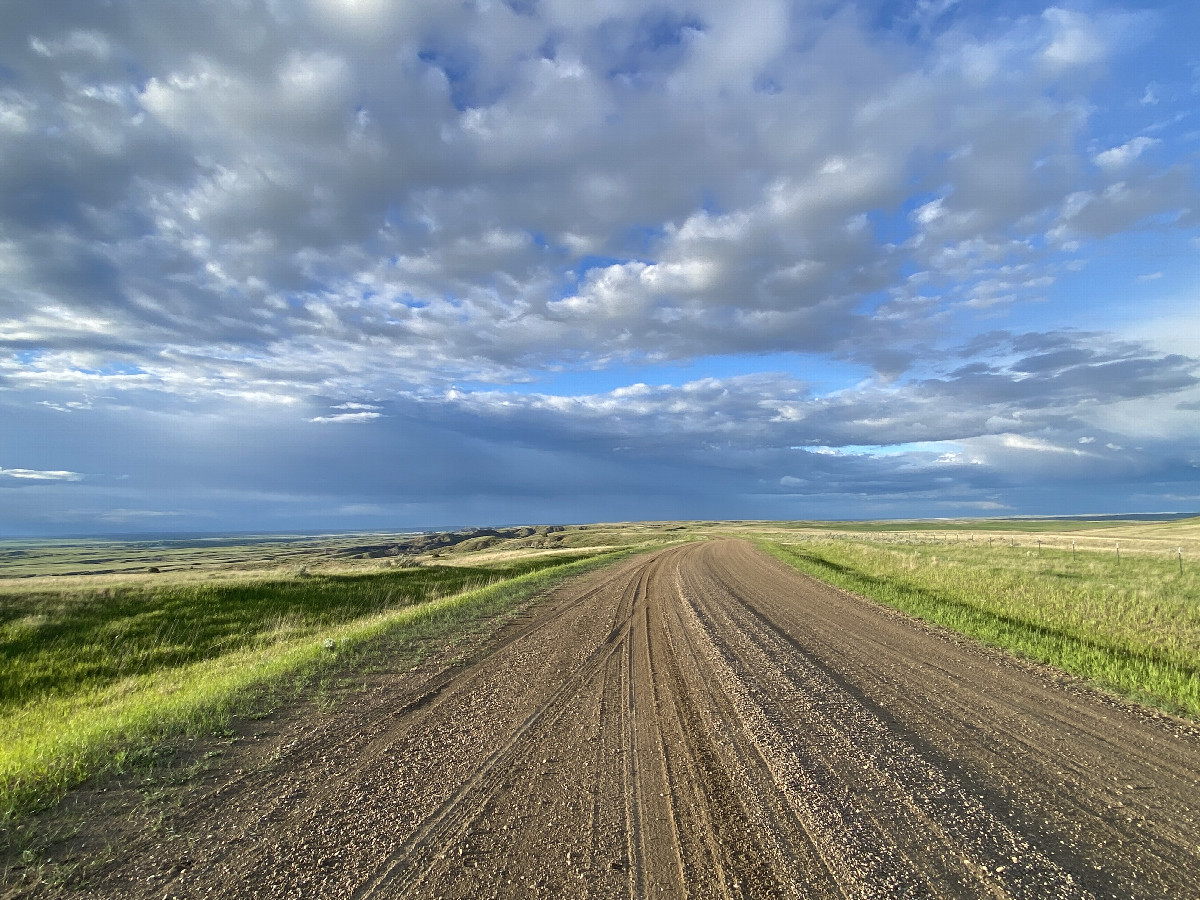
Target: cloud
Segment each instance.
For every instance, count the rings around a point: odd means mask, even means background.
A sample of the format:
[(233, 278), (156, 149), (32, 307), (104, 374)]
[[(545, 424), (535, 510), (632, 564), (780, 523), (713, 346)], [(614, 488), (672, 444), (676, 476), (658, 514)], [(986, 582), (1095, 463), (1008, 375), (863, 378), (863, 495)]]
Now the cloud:
[(1044, 440), (1011, 434), (1000, 435), (1001, 444), (1007, 448), (1043, 453), (1050, 453), (1065, 454), (1075, 456), (1086, 456), (1086, 452), (1073, 448), (1059, 446)]
[(342, 413), (329, 416), (312, 417), (309, 421), (315, 423), (361, 423), (370, 421), (374, 419), (380, 418), (382, 414), (377, 412), (354, 412), (350, 413)]
[[(365, 428), (313, 428), (280, 407), (219, 422), (176, 415), (165, 433), (158, 413), (93, 408), (67, 418), (45, 408), (39, 415), (58, 419), (67, 461), (88, 460), (88, 470), (133, 472), (131, 478), (69, 485), (75, 497), (41, 493), (24, 505), (8, 504), (10, 516), (36, 523), (94, 521), (98, 526), (154, 528), (155, 519), (101, 520), (98, 509), (177, 511), (173, 527), (205, 528), (234, 516), (249, 528), (278, 530), (362, 519), (451, 524), (510, 521), (516, 508), (530, 521), (570, 521), (580, 502), (594, 516), (653, 518), (667, 508), (680, 515), (754, 516), (795, 515), (776, 505), (789, 499), (821, 515), (934, 514), (997, 508), (1037, 511), (1051, 479), (1054, 489), (1087, 498), (1096, 486), (1154, 478), (1178, 494), (1194, 475), (1194, 430), (1146, 429), (1156, 415), (1195, 395), (1198, 362), (1102, 334), (1048, 334), (995, 332), (948, 352), (942, 371), (891, 383), (870, 379), (828, 394), (787, 373), (702, 378), (674, 384), (639, 382), (589, 394), (456, 388), (439, 393), (410, 392), (372, 403), (378, 416)], [(170, 497), (169, 507), (135, 503), (150, 496)], [(1131, 402), (1145, 407), (1131, 416), (1112, 414)]]
[(343, 504), (332, 511), (333, 515), (341, 517), (381, 517), (393, 515), (393, 510), (378, 504), (362, 503)]
[[(1168, 467), (1196, 389), (1195, 352), (1167, 333), (1141, 343), (1119, 340), (1120, 304), (1100, 296), (1084, 264), (1094, 251), (1125, 259), (1148, 231), (1160, 238), (1194, 230), (1200, 208), (1194, 164), (1173, 115), (1191, 115), (1183, 90), (1169, 85), (1150, 42), (1172, 25), (1167, 14), (1001, 4), (986, 14), (953, 0), (828, 6), (762, 0), (736, 10), (699, 0), (630, 4), (415, 4), (376, 0), (313, 0), (292, 4), (25, 4), (0, 43), (0, 405), (34, 432), (5, 434), (1, 451), (45, 471), (134, 472), (130, 448), (95, 461), (72, 448), (105, 445), (102, 430), (131, 415), (154, 447), (174, 428), (192, 437), (177, 448), (204, 487), (171, 508), (203, 515), (213, 485), (271, 480), (279, 508), (336, 510), (376, 502), (349, 474), (321, 476), (358, 496), (336, 498), (295, 485), (332, 467), (269, 445), (277, 474), (245, 462), (235, 434), (263, 448), (255, 421), (342, 458), (384, 464), (389, 440), (420, 461), (467, 440), (486, 463), (480, 471), (513, 487), (492, 506), (581, 484), (559, 469), (568, 457), (601, 483), (636, 492), (660, 482), (680, 491), (717, 471), (721, 496), (772, 496), (786, 478), (882, 496), (928, 496), (931, 471), (981, 492), (1019, 471), (1037, 443), (1075, 449), (1082, 435), (1133, 448), (1131, 416), (1155, 423), (1154, 440), (1140, 458)], [(464, 503), (491, 490), (434, 460), (431, 484)], [(1173, 276), (1165, 243), (1121, 277)], [(204, 427), (237, 462), (222, 470), (196, 450)], [(519, 456), (547, 473), (546, 489), (509, 470)], [(111, 494), (113, 509), (154, 509), (144, 497)], [(405, 438), (417, 422), (431, 428), (431, 452)], [(661, 475), (677, 457), (694, 466), (677, 480)], [(1084, 297), (1093, 333), (1073, 333)], [(996, 503), (995, 497), (954, 496), (953, 503)], [(602, 388), (555, 389), (573, 379)]]
[(1184, 200), (1190, 193), (1189, 177), (1183, 169), (1175, 168), (1150, 176), (1112, 182), (1099, 191), (1086, 190), (1073, 193), (1065, 199), (1056, 223), (1046, 234), (1051, 241), (1078, 249), (1080, 239), (1088, 236), (1105, 237), (1140, 227), (1187, 224), (1193, 216), (1189, 200)]
[[(1172, 413), (1180, 399), (1200, 385), (1200, 362), (1185, 356), (1158, 353), (1146, 346), (1096, 334), (1025, 334), (995, 333), (947, 355), (976, 361), (924, 378), (889, 384), (872, 380), (831, 395), (814, 394), (808, 385), (784, 373), (699, 380), (678, 385), (640, 383), (598, 394), (564, 395), (456, 390), (417, 402), (426, 415), (473, 434), (561, 448), (587, 446), (602, 454), (619, 449), (625, 458), (751, 470), (804, 460), (820, 469), (816, 461), (855, 460), (863, 467), (878, 466), (924, 484), (935, 466), (982, 467), (997, 477), (1034, 465), (1029, 454), (1075, 458), (1074, 479), (1102, 471), (1098, 457), (1077, 447), (1096, 442), (1097, 427), (1109, 438), (1138, 432), (1132, 420), (1123, 425), (1110, 413), (1125, 404), (1142, 404), (1141, 422)], [(1164, 430), (1143, 458), (1177, 453), (1187, 429), (1173, 435)], [(801, 477), (786, 470), (763, 476), (794, 490), (798, 485), (778, 479)], [(416, 415), (397, 406), (396, 415)]]
[(1053, 38), (1042, 54), (1043, 58), (1055, 67), (1067, 67), (1087, 65), (1102, 60), (1107, 52), (1106, 43), (1093, 22), (1085, 14), (1060, 8), (1051, 8), (1042, 13), (1043, 18), (1053, 29)]
[(1106, 150), (1095, 155), (1093, 160), (1097, 166), (1107, 170), (1117, 170), (1123, 168), (1139, 157), (1148, 149), (1160, 143), (1158, 139), (1140, 136), (1120, 146)]
[[(190, 511), (185, 511), (150, 509), (133, 509), (117, 508), (99, 511), (94, 514), (99, 520), (107, 523), (121, 525), (133, 522), (141, 522), (184, 517), (194, 514)], [(90, 514), (85, 513), (81, 518), (91, 518)]]
[[(1010, 304), (1045, 282), (1036, 268), (1006, 291), (987, 287), (1014, 255), (1031, 258), (1038, 211), (1067, 203), (1057, 234), (1112, 233), (1195, 193), (1185, 176), (1103, 192), (1071, 181), (1066, 152), (1086, 128), (1075, 83), (1050, 91), (1044, 74), (1010, 75), (1001, 94), (992, 80), (960, 77), (985, 54), (1011, 74), (1038, 53), (1057, 69), (1083, 69), (1111, 53), (1112, 18), (1051, 8), (1039, 21), (977, 31), (958, 13), (919, 66), (875, 40), (848, 13), (824, 19), (774, 1), (734, 17), (715, 7), (674, 5), (602, 16), (552, 7), (521, 16), (506, 6), (411, 9), (380, 1), (244, 10), (237, 29), (207, 8), (140, 10), (118, 4), (103, 26), (83, 5), (28, 23), (24, 46), (14, 35), (11, 59), (23, 77), (4, 105), (25, 130), (11, 137), (1, 189), (14, 266), (7, 345), (84, 350), (142, 371), (147, 390), (182, 394), (240, 390), (218, 382), (255, 380), (257, 395), (309, 397), (315, 379), (349, 394), (465, 379), (518, 380), (529, 367), (794, 350), (845, 354), (888, 369), (904, 364), (852, 337), (876, 326), (862, 300), (898, 285), (906, 262), (964, 280), (962, 300), (981, 310)], [(879, 240), (876, 224), (934, 185), (941, 194), (916, 208), (908, 244)], [(1138, 155), (1152, 139), (1140, 138), (1096, 156), (1100, 162)], [(922, 26), (951, 21), (952, 3), (922, 6)]]
[(81, 481), (84, 477), (81, 473), (67, 471), (50, 471), (19, 468), (6, 468), (0, 467), (0, 478), (34, 481)]

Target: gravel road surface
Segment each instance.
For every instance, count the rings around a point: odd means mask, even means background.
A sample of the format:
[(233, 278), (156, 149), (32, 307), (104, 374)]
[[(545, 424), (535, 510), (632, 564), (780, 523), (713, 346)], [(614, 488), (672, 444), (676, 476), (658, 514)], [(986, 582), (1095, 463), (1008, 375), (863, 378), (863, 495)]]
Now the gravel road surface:
[(562, 587), (465, 665), (406, 676), (319, 717), (262, 765), (230, 775), (171, 823), (182, 839), (142, 838), (83, 893), (97, 897), (487, 898), (492, 897), (962, 897), (1200, 897), (1200, 739), (1189, 725), (1105, 698), (1053, 673), (971, 645), (798, 574), (743, 541), (708, 541), (643, 555)]

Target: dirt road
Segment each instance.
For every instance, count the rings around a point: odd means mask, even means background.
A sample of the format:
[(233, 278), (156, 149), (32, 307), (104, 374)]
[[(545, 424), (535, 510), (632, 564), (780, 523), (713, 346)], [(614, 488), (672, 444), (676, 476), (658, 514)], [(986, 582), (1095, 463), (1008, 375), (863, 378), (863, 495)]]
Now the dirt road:
[(806, 578), (742, 542), (713, 540), (639, 557), (564, 588), (468, 667), (406, 679), (319, 719), (269, 763), (232, 777), (173, 823), (186, 839), (138, 843), (87, 892), (98, 897), (997, 897), (1200, 897), (1200, 738), (1177, 723), (1114, 704), (1038, 669), (971, 647)]

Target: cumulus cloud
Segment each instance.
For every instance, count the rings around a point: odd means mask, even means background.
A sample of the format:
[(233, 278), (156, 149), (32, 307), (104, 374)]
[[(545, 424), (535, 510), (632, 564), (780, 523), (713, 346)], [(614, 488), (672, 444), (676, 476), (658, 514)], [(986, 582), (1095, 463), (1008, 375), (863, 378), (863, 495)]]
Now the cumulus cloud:
[(1052, 40), (1042, 53), (1043, 58), (1056, 67), (1067, 67), (1091, 64), (1104, 58), (1107, 50), (1106, 43), (1093, 22), (1085, 14), (1060, 8), (1050, 8), (1043, 12), (1043, 18), (1052, 28)]
[[(896, 286), (905, 260), (981, 283), (972, 301), (979, 308), (1021, 296), (1031, 285), (988, 293), (996, 267), (1028, 253), (1038, 211), (1065, 203), (1060, 230), (1110, 231), (1158, 209), (1167, 192), (1179, 200), (1182, 181), (1071, 194), (1066, 153), (1086, 125), (1076, 98), (1052, 99), (1044, 78), (962, 79), (963, 67), (989, 52), (1002, 72), (1037, 52), (1058, 68), (1082, 68), (1113, 52), (1110, 20), (1055, 8), (1006, 32), (974, 34), (961, 25), (940, 35), (924, 68), (907, 68), (848, 13), (821, 20), (778, 1), (731, 15), (719, 5), (665, 5), (603, 16), (551, 6), (524, 16), (505, 6), (411, 9), (382, 1), (250, 7), (228, 20), (206, 9), (137, 9), (120, 3), (103, 19), (83, 4), (27, 23), (8, 40), (23, 86), (9, 92), (4, 109), (25, 131), (10, 137), (3, 187), (11, 255), (23, 276), (12, 283), (10, 344), (83, 346), (116, 356), (123, 348), (149, 373), (171, 352), (262, 370), (302, 358), (314, 374), (358, 386), (469, 377), (511, 379), (531, 365), (794, 349), (872, 356), (846, 337), (872, 325), (862, 298)], [(925, 184), (943, 192), (915, 210), (907, 252), (873, 234), (878, 216), (891, 214)], [(1142, 152), (1152, 139), (1142, 137), (1095, 157), (1101, 165)], [(953, 5), (925, 5), (921, 21), (940, 21)], [(183, 391), (186, 377), (157, 388)], [(165, 365), (186, 374), (177, 355)]]
[[(745, 477), (740, 492), (800, 476), (761, 461), (792, 446), (867, 447), (1014, 436), (1077, 448), (1075, 429), (1102, 402), (1143, 403), (1194, 389), (1189, 359), (1098, 337), (1063, 336), (1061, 317), (1043, 328), (1044, 353), (1017, 329), (989, 344), (990, 323), (1062, 293), (1089, 247), (1137, 231), (1194, 228), (1200, 207), (1194, 170), (1167, 121), (1183, 95), (1141, 74), (1127, 105), (1160, 118), (1115, 125), (1098, 114), (1106, 75), (1164, 26), (1155, 15), (1110, 9), (1016, 8), (985, 17), (954, 0), (828, 7), (768, 0), (732, 7), (707, 0), (665, 0), (649, 4), (419, 4), (364, 0), (224, 4), (19, 3), (7, 11), (0, 96), (0, 394), (30, 422), (49, 410), (58, 429), (131, 408), (223, 424), (245, 415), (295, 422), (308, 433), (390, 434), (414, 417), (443, 418), (465, 434), (485, 422), (524, 446), (567, 447), (587, 437), (644, 459), (676, 450)], [(546, 377), (741, 358), (740, 371), (757, 373), (765, 356), (789, 355), (795, 374), (647, 381), (599, 392), (530, 392)], [(819, 386), (802, 375), (832, 364), (853, 367), (863, 385)], [(903, 466), (927, 451), (909, 449), (895, 458), (843, 458), (850, 466)], [(944, 448), (931, 458), (953, 468), (963, 451)], [(957, 342), (956, 369), (937, 368)], [(126, 497), (120, 509), (150, 508)]]
[(19, 468), (6, 468), (0, 467), (0, 478), (34, 481), (81, 481), (84, 476), (79, 473), (67, 471), (49, 471)]
[(1111, 170), (1121, 169), (1142, 155), (1145, 151), (1159, 143), (1159, 140), (1143, 136), (1139, 136), (1124, 144), (1101, 152), (1093, 157), (1093, 161), (1101, 168)]
[[(455, 390), (419, 405), (439, 408), (435, 418), (471, 433), (499, 435), (554, 446), (590, 446), (599, 454), (618, 450), (626, 457), (716, 468), (741, 467), (794, 494), (804, 486), (825, 489), (828, 468), (892, 478), (923, 492), (935, 467), (970, 482), (995, 483), (1023, 470), (1060, 466), (1039, 457), (1071, 458), (1070, 478), (1077, 480), (1110, 473), (1109, 463), (1082, 447), (1095, 442), (1098, 425), (1108, 437), (1130, 433), (1102, 413), (1130, 402), (1171, 410), (1181, 397), (1200, 384), (1200, 361), (1129, 342), (1114, 343), (1105, 334), (990, 334), (951, 354), (976, 360), (930, 377), (891, 384), (872, 381), (827, 396), (814, 394), (806, 384), (784, 373), (699, 380), (676, 385), (640, 383), (599, 394), (563, 395)], [(1151, 465), (1157, 456), (1175, 454), (1187, 439), (1187, 431), (1159, 434), (1129, 465)]]
[(359, 423), (368, 422), (374, 419), (381, 417), (382, 414), (377, 412), (350, 412), (348, 413), (340, 413), (328, 416), (320, 416), (309, 419), (310, 422), (317, 423)]

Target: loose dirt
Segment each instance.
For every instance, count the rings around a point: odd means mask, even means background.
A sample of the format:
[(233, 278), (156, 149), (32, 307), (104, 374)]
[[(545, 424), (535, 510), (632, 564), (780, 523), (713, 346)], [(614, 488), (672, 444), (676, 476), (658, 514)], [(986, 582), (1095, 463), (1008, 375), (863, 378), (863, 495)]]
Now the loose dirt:
[(972, 645), (803, 576), (741, 541), (709, 541), (646, 554), (563, 587), (466, 665), (399, 676), (299, 728), (267, 762), (226, 775), (177, 814), (168, 825), (133, 841), (73, 897), (485, 898), (490, 897), (1022, 897), (1200, 897), (1200, 739), (1189, 725), (1114, 701), (1045, 670)]

